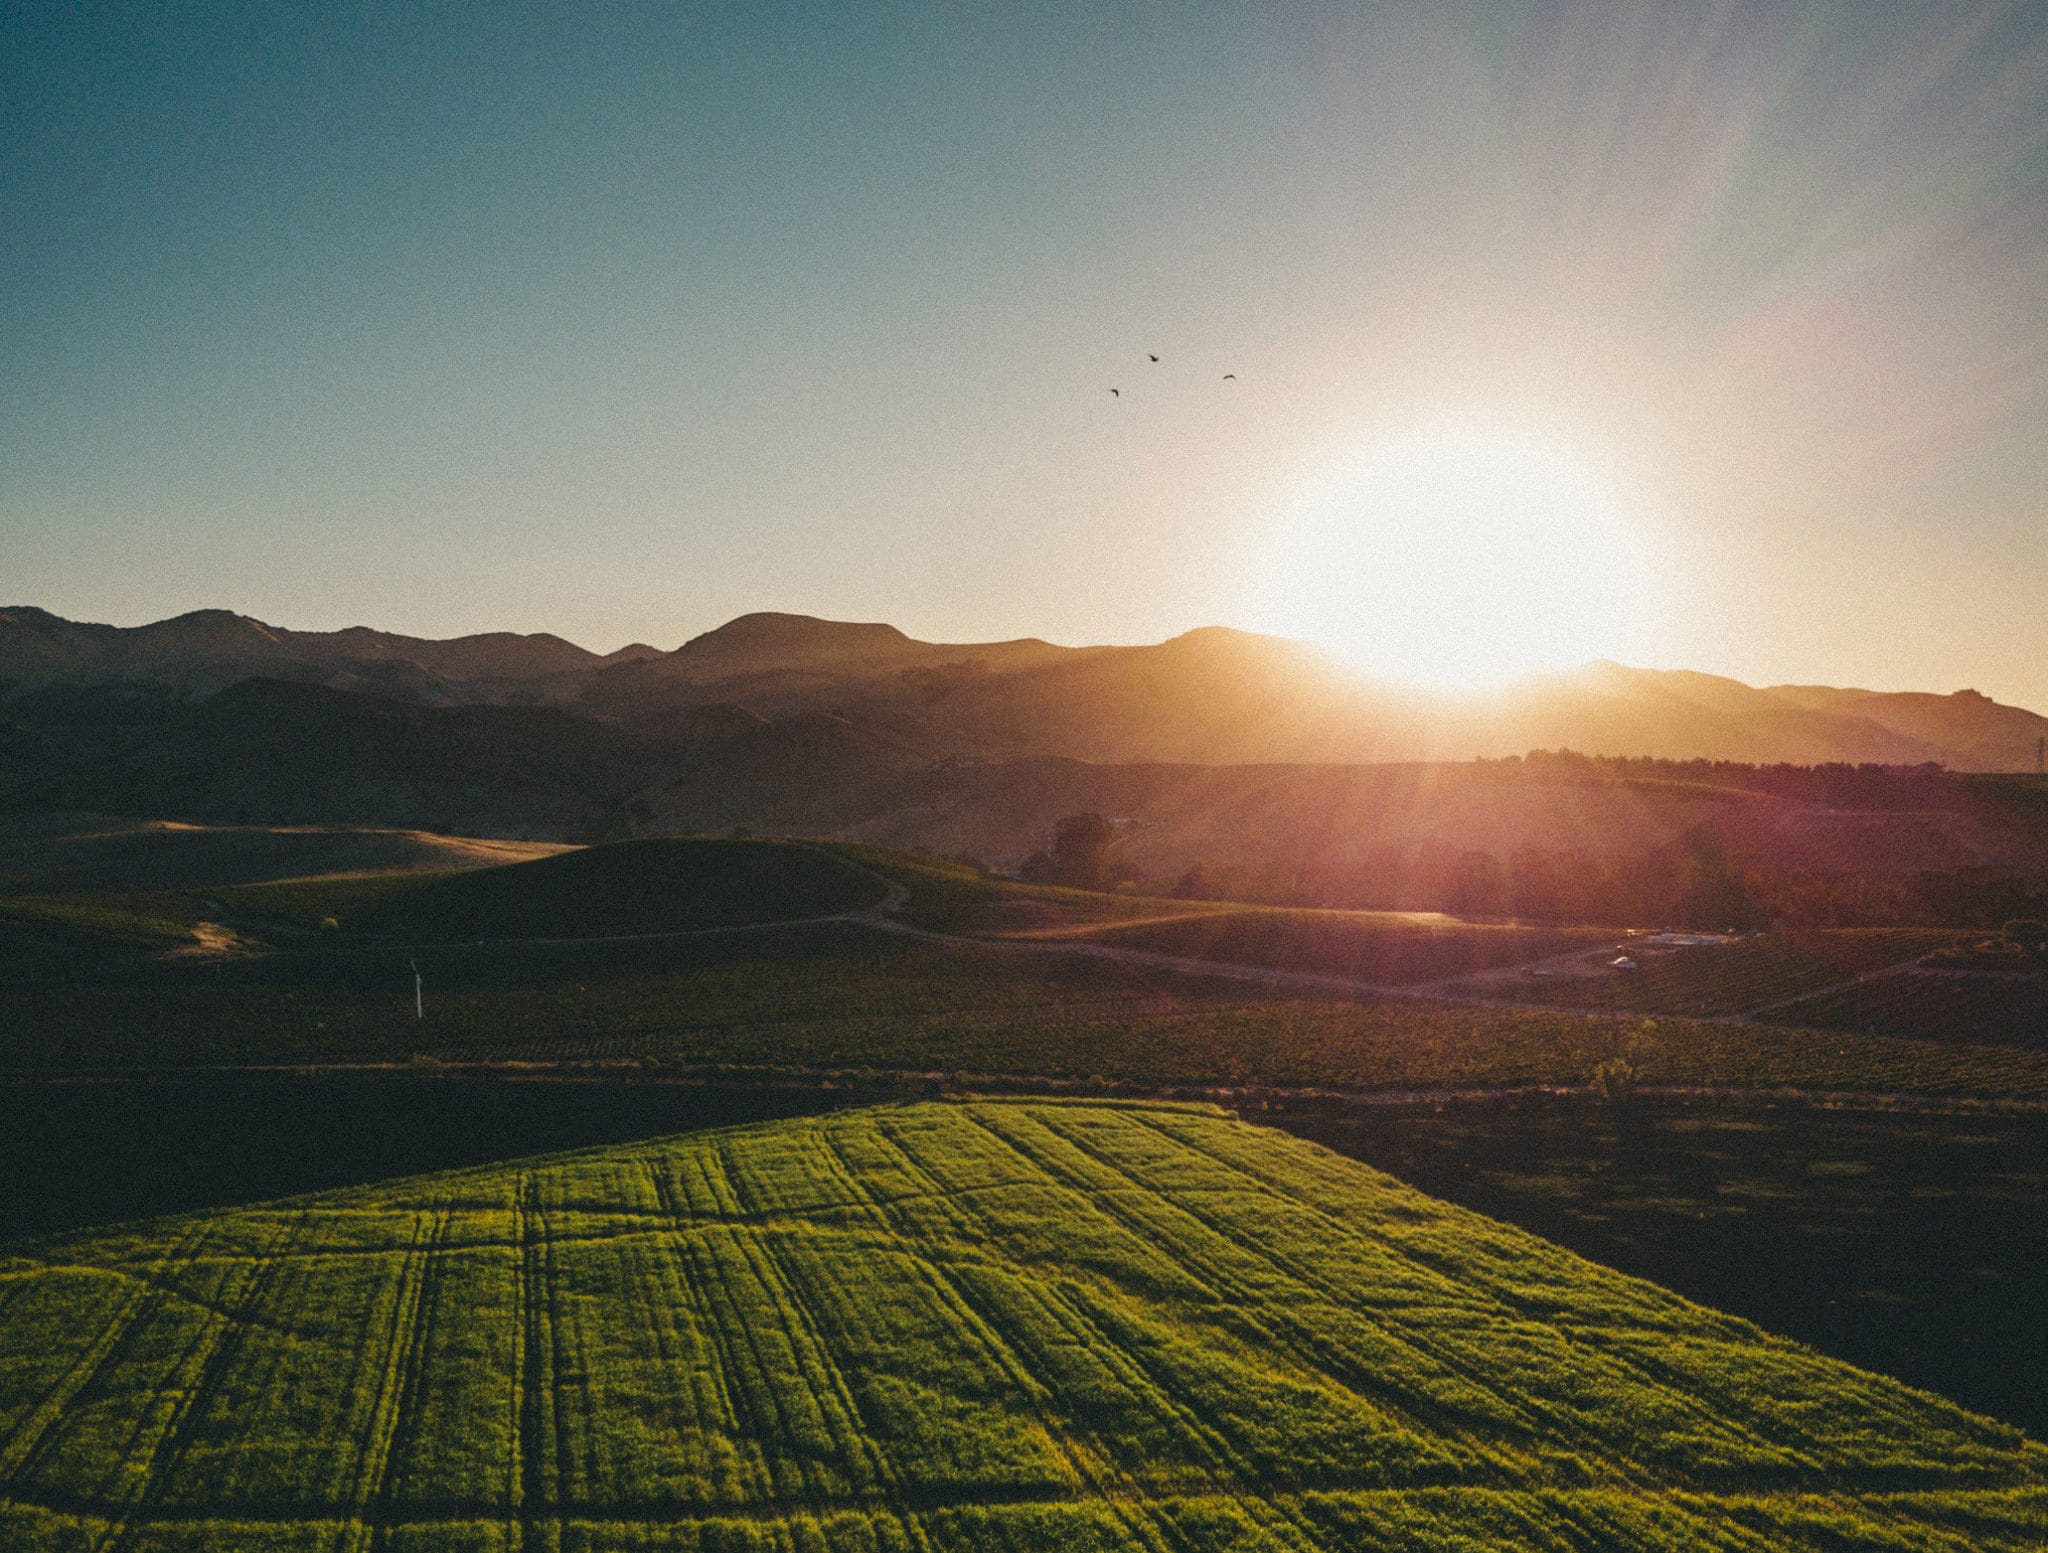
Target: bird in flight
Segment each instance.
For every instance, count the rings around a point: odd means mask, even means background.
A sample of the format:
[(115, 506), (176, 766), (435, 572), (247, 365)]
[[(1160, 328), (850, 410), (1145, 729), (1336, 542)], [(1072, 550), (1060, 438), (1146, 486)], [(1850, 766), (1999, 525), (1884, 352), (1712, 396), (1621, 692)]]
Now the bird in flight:
[(1149, 361), (1155, 364), (1159, 363), (1160, 357), (1156, 354), (1148, 353), (1148, 357)]
[(1227, 373), (1223, 375), (1223, 380), (1235, 380), (1237, 374), (1231, 373)]
[(1120, 397), (1120, 391), (1116, 388), (1111, 387), (1109, 390), (1113, 397)]

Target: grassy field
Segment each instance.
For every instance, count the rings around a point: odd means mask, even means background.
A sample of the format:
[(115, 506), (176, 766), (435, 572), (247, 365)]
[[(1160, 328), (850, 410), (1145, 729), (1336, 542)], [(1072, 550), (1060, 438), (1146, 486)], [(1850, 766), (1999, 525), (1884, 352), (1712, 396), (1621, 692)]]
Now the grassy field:
[(1542, 959), (1613, 942), (1613, 930), (1468, 923), (1447, 918), (1431, 920), (1424, 914), (1250, 908), (1221, 910), (1157, 921), (1103, 925), (1086, 932), (1090, 942), (1216, 962), (1317, 972), (1386, 985), (1432, 981)]
[[(1607, 1058), (1626, 1057), (1630, 1084), (1860, 1090), (2048, 1099), (2048, 1053), (1989, 1043), (1659, 1020), (1651, 1033), (1631, 1016), (1330, 996), (1059, 952), (1063, 934), (1276, 960), (1343, 952), (1348, 969), (1392, 976), (1478, 955), (1554, 947), (1554, 936), (1464, 924), (1448, 932), (1338, 913), (1217, 911), (1165, 924), (1106, 919), (1172, 904), (1008, 885), (959, 866), (845, 847), (852, 869), (817, 849), (773, 842), (678, 840), (593, 848), (529, 863), (456, 874), (407, 873), (235, 885), (217, 892), (223, 915), (265, 953), (164, 956), (194, 933), (191, 895), (71, 896), (0, 903), (0, 933), (17, 932), (18, 976), (0, 982), (0, 1070), (337, 1061), (630, 1061), (674, 1065), (848, 1069), (1145, 1085), (1393, 1088), (1586, 1084)], [(1570, 1002), (1610, 988), (1617, 1002), (1723, 1007), (1925, 947), (1929, 934), (1782, 934), (1656, 960), (1636, 978), (1551, 984)], [(868, 866), (907, 886), (914, 918), (988, 930), (974, 943), (921, 942), (852, 921), (776, 925), (776, 920), (862, 910), (884, 891)], [(624, 937), (738, 925), (749, 933), (621, 942), (543, 942), (575, 934)], [(413, 965), (426, 977), (426, 1019), (415, 1019)]]
[(1036, 1105), (891, 1107), (593, 1151), (8, 1247), (0, 1275), (0, 1531), (10, 1548), (787, 1549), (1353, 1549), (2037, 1547), (2048, 1533), (2048, 1450), (1937, 1398), (1838, 1363), (1282, 1136), (1185, 1109)]
[(60, 939), (91, 964), (119, 953), (190, 946), (201, 923), (227, 923), (254, 945), (289, 947), (307, 934), (328, 933), (338, 942), (356, 940), (425, 942), (590, 937), (696, 931), (842, 913), (877, 905), (886, 886), (809, 847), (769, 841), (677, 838), (557, 851), (535, 859), (453, 869), (410, 868), (239, 882), (205, 887), (0, 897), (0, 932)]
[(1616, 1110), (1578, 1097), (1544, 1098), (1432, 1107), (1299, 1107), (1273, 1113), (1275, 1123), (1381, 1168), (1426, 1192), (1513, 1222), (1599, 1262), (1641, 1276), (1872, 1369), (1899, 1376), (2048, 1438), (2048, 1329), (2030, 1292), (2048, 1280), (2048, 1116), (1906, 1114), (1665, 1102)]
[[(665, 1065), (849, 1069), (1165, 1085), (1305, 1086), (1372, 1089), (1588, 1083), (1601, 1061), (1626, 1055), (1640, 1084), (1841, 1089), (2048, 1099), (2048, 1052), (1740, 1025), (1626, 1018), (1386, 999), (1315, 1000), (1254, 985), (1012, 947), (923, 943), (854, 923), (828, 922), (724, 936), (616, 943), (312, 951), (218, 964), (151, 965), (130, 978), (0, 986), (0, 1067), (37, 1071), (232, 1062), (404, 1061), (418, 1054), (459, 1061), (633, 1061)], [(412, 963), (425, 973), (426, 1020), (414, 1019)]]
[(1612, 942), (1615, 930), (1595, 927), (1547, 927), (1467, 922), (1438, 913), (1314, 910), (1102, 893), (1026, 885), (987, 876), (964, 865), (843, 843), (826, 843), (828, 849), (903, 885), (910, 895), (902, 914), (915, 925), (949, 933), (1004, 939), (1088, 942), (1221, 963), (1313, 972), (1393, 985), (1462, 975)]
[(1823, 1028), (1932, 1039), (2048, 1047), (2048, 972), (2027, 976), (1993, 976), (1904, 970), (1801, 1000), (1774, 1012), (1772, 1018)]
[(918, 927), (955, 934), (1001, 937), (1170, 915), (1187, 915), (1232, 909), (1224, 904), (1026, 884), (994, 876), (964, 863), (857, 843), (821, 840), (818, 848), (902, 886), (906, 896), (901, 909), (902, 919)]
[(333, 827), (215, 826), (91, 816), (0, 815), (0, 894), (63, 894), (106, 891), (195, 890), (276, 879), (365, 872), (448, 871), (524, 861), (567, 850), (558, 844), (443, 836), (419, 831)]
[(1815, 929), (1765, 934), (1720, 944), (1683, 948), (1664, 953), (1636, 949), (1639, 970), (1518, 982), (1501, 996), (1581, 1007), (1608, 1007), (1651, 1014), (1723, 1015), (1744, 1013), (1826, 988), (1979, 936), (1940, 930), (1898, 929)]
[(349, 913), (337, 923), (343, 932), (424, 940), (560, 938), (694, 931), (830, 915), (869, 908), (882, 899), (882, 886), (808, 847), (777, 842), (678, 838), (597, 846), (527, 863), (428, 878)]

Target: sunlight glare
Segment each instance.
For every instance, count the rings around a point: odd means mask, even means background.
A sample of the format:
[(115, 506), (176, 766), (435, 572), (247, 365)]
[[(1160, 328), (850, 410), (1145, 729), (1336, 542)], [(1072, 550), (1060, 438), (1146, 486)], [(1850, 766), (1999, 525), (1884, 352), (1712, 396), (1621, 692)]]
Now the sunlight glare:
[(1618, 478), (1563, 443), (1525, 432), (1461, 424), (1412, 428), (1383, 436), (1314, 479), (1260, 536), (1248, 572), (1253, 628), (1312, 642), (1361, 673), (1441, 690), (1476, 691), (1603, 657), (1642, 663), (1654, 652), (1657, 588), (1650, 527)]

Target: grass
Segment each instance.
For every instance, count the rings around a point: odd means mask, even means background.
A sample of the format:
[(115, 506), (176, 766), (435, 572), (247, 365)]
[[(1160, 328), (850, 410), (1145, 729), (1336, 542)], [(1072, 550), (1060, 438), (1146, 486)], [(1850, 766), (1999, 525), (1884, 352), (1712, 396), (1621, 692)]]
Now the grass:
[(1019, 883), (995, 877), (967, 864), (858, 843), (824, 840), (817, 847), (902, 886), (907, 895), (899, 915), (916, 927), (955, 934), (1000, 937), (1170, 914), (1184, 916), (1231, 909), (1222, 904)]
[(1916, 1114), (1662, 1103), (1607, 1108), (1577, 1096), (1435, 1107), (1298, 1106), (1276, 1112), (1278, 1124), (1387, 1171), (1423, 1191), (1510, 1221), (1593, 1259), (1749, 1318), (1850, 1362), (1895, 1375), (2048, 1438), (2048, 1328), (2027, 1292), (2048, 1277), (2048, 1116)]
[(1582, 1007), (1606, 1007), (1652, 1014), (1711, 1015), (1739, 1014), (1816, 991), (1978, 936), (1943, 930), (1901, 929), (1813, 929), (1764, 934), (1720, 944), (1683, 948), (1660, 954), (1648, 949), (1631, 949), (1639, 970), (1515, 983), (1511, 996), (1518, 1000), (1551, 1002)]
[[(1462, 926), (1450, 932), (1359, 914), (1220, 909), (1170, 924), (1102, 920), (1163, 904), (1010, 885), (963, 867), (842, 846), (848, 869), (817, 848), (775, 842), (681, 840), (592, 848), (534, 862), (455, 874), (395, 874), (237, 885), (213, 902), (235, 924), (339, 922), (338, 932), (278, 936), (281, 952), (232, 963), (163, 964), (154, 954), (192, 926), (156, 895), (12, 903), (23, 920), (64, 921), (120, 951), (81, 959), (76, 975), (28, 957), (24, 974), (0, 983), (0, 1068), (38, 1070), (222, 1063), (402, 1061), (417, 1054), (471, 1061), (632, 1061), (671, 1065), (870, 1070), (1144, 1086), (1247, 1086), (1364, 1089), (1586, 1084), (1603, 1061), (1625, 1056), (1633, 1084), (1886, 1091), (1931, 1095), (2048, 1099), (2048, 1053), (1988, 1044), (1664, 1019), (1646, 1044), (1632, 1016), (1329, 996), (1064, 953), (1043, 940), (1074, 934), (1272, 960), (1339, 954), (1349, 967), (1388, 977), (1479, 956), (1553, 947), (1517, 929)], [(1930, 935), (1782, 934), (1656, 960), (1638, 978), (1558, 987), (1574, 1000), (1591, 984), (1640, 1000), (1677, 989), (1711, 1008), (1911, 951)], [(908, 889), (913, 914), (929, 922), (1012, 921), (1002, 941), (945, 944), (912, 940), (851, 921), (777, 925), (775, 919), (859, 910), (880, 898), (874, 866)], [(540, 942), (572, 931), (621, 937), (748, 924), (747, 934), (618, 942)], [(414, 1018), (413, 963), (425, 975), (427, 1019)], [(1020, 905), (1058, 921), (1019, 928)]]
[(1316, 972), (1387, 985), (1432, 981), (1547, 958), (1613, 941), (1613, 930), (1596, 928), (1541, 928), (1517, 925), (1418, 920), (1417, 914), (1266, 908), (1238, 908), (1156, 921), (1106, 925), (1087, 932), (1089, 942), (1216, 962)]
[(178, 903), (145, 896), (133, 897), (99, 895), (87, 897), (46, 897), (28, 896), (0, 898), (0, 931), (35, 934), (94, 948), (158, 950), (191, 942), (191, 927), (198, 917)]
[(909, 894), (902, 915), (915, 926), (948, 933), (992, 938), (1080, 941), (1219, 963), (1314, 972), (1391, 985), (1462, 975), (1612, 942), (1615, 930), (1595, 927), (1548, 928), (1467, 922), (1437, 913), (1320, 910), (1141, 896), (1027, 885), (988, 876), (969, 866), (836, 841), (826, 848), (903, 886)]
[(808, 847), (777, 842), (676, 838), (591, 847), (531, 862), (429, 877), (409, 889), (389, 891), (349, 912), (338, 924), (345, 932), (424, 939), (503, 939), (581, 937), (689, 931), (836, 914), (866, 908), (880, 902), (880, 886)]
[(1774, 1012), (1773, 1017), (1818, 1027), (1917, 1038), (2048, 1047), (2048, 975), (1990, 975), (1909, 970), (1873, 978), (1801, 1000)]
[[(965, 946), (913, 941), (855, 923), (825, 922), (726, 936), (642, 942), (308, 952), (219, 965), (149, 966), (144, 974), (83, 982), (0, 986), (0, 1067), (39, 1070), (230, 1062), (403, 1061), (416, 1053), (467, 1061), (634, 1060), (653, 1064), (939, 1072), (976, 1078), (1029, 1076), (1135, 1085), (1301, 1086), (1368, 1089), (1585, 1084), (1600, 1061), (1626, 1053), (1642, 1084), (1862, 1090), (2048, 1100), (2048, 1051), (1661, 1019), (1646, 1042), (1641, 1019), (1388, 999), (1318, 1000), (1246, 984), (1007, 946)], [(414, 1019), (411, 962), (424, 972), (427, 1019)]]
[(226, 919), (289, 944), (294, 936), (328, 927), (339, 937), (430, 942), (614, 936), (725, 928), (860, 910), (879, 902), (883, 886), (810, 847), (779, 842), (675, 838), (569, 850), (535, 860), (455, 870), (386, 871), (247, 882), (211, 888), (0, 899), (0, 922), (62, 929), (77, 938), (165, 947), (190, 940), (194, 923)]
[(2048, 1536), (2048, 1451), (1938, 1398), (1836, 1362), (1281, 1136), (1187, 1109), (1032, 1104), (880, 1108), (403, 1181), (281, 1203), (15, 1245), (0, 1268), (0, 1533), (10, 1547), (777, 1548), (1861, 1548), (1946, 1545), (2021, 1550)]
[(144, 890), (211, 890), (233, 884), (278, 878), (417, 869), (445, 870), (510, 863), (565, 850), (561, 845), (445, 836), (415, 831), (331, 827), (214, 826), (85, 817), (44, 817), (0, 814), (0, 893), (54, 894)]

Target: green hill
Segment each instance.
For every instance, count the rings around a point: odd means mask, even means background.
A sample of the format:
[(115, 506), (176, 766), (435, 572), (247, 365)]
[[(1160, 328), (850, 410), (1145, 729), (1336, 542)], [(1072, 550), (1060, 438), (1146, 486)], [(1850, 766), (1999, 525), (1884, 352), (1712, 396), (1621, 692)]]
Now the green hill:
[(518, 864), (408, 881), (381, 890), (340, 924), (350, 932), (425, 939), (581, 938), (716, 929), (833, 915), (875, 906), (885, 891), (881, 883), (820, 850), (776, 841), (673, 838), (615, 843)]
[(191, 890), (343, 873), (459, 870), (525, 861), (565, 850), (560, 844), (517, 842), (437, 835), (418, 831), (320, 827), (210, 826), (92, 816), (37, 824), (28, 819), (0, 817), (0, 893), (35, 895), (73, 894), (100, 891)]
[(0, 953), (19, 959), (30, 978), (85, 980), (119, 971), (132, 980), (144, 957), (191, 949), (202, 927), (253, 949), (303, 944), (314, 933), (325, 947), (362, 940), (406, 944), (650, 936), (798, 921), (864, 909), (879, 903), (888, 887), (881, 879), (820, 849), (777, 841), (667, 838), (559, 851), (523, 862), (481, 863), (474, 852), (488, 843), (461, 843), (453, 870), (394, 869), (194, 888), (0, 897)]
[(2048, 1450), (1940, 1399), (1833, 1361), (1301, 1143), (1202, 1110), (1034, 1103), (890, 1107), (616, 1147), (15, 1245), (0, 1264), (0, 1538), (9, 1548), (812, 1549), (2038, 1548), (2048, 1533)]

